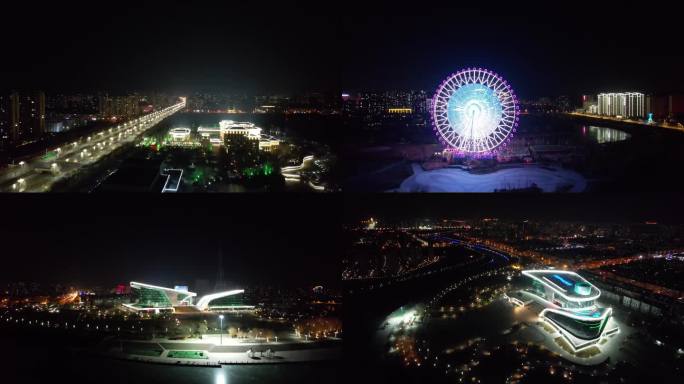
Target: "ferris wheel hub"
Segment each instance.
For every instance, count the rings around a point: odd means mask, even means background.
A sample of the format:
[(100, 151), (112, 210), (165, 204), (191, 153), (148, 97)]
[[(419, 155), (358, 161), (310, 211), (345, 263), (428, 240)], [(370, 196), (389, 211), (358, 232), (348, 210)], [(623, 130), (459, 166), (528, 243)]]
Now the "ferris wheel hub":
[(452, 75), (440, 85), (432, 101), (432, 110), (433, 126), (441, 142), (445, 143), (451, 151), (469, 154), (490, 154), (495, 152), (506, 145), (509, 141), (517, 126), (519, 109), (517, 100), (513, 91), (506, 81), (494, 72), (480, 68), (468, 68)]

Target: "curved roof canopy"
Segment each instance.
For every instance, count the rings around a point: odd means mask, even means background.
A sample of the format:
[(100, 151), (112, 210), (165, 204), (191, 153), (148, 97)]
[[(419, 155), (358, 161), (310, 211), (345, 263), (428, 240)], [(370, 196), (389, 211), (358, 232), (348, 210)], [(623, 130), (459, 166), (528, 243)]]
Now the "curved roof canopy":
[(529, 277), (550, 288), (567, 300), (577, 302), (595, 300), (600, 296), (600, 290), (577, 273), (572, 271), (556, 270), (528, 270), (522, 271), (522, 274)]
[(197, 301), (196, 307), (201, 310), (205, 310), (208, 308), (211, 301), (229, 296), (245, 293), (243, 289), (235, 289), (237, 290), (232, 290), (221, 292), (211, 294), (203, 296)]

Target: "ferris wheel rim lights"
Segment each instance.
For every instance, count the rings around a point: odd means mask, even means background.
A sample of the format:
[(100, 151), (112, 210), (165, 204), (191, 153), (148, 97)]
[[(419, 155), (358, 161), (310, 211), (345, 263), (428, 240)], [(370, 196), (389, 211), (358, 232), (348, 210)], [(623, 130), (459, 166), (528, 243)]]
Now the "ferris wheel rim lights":
[[(463, 69), (452, 74), (442, 81), (432, 99), (431, 114), (433, 129), (441, 142), (452, 152), (474, 156), (487, 156), (495, 154), (507, 146), (517, 129), (519, 121), (519, 105), (517, 97), (507, 81), (494, 71), (478, 67)], [(464, 111), (467, 106), (471, 112), (468, 116)], [(463, 126), (469, 122), (470, 128)], [(467, 130), (471, 134), (463, 135)]]

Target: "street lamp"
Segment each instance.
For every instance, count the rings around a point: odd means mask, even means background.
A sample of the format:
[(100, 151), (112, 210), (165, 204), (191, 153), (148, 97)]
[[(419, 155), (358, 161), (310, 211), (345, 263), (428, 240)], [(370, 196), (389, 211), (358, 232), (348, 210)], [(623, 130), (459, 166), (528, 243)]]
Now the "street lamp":
[(220, 316), (219, 314), (220, 324), (220, 345), (222, 345), (222, 323), (224, 316), (222, 313)]

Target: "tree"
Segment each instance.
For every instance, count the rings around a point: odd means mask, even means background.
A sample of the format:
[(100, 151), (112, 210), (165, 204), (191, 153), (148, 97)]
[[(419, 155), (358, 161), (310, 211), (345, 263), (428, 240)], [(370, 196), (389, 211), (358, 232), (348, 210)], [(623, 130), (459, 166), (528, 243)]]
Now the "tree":
[(228, 333), (229, 337), (234, 338), (238, 336), (237, 328), (232, 326), (228, 328)]
[(275, 332), (271, 329), (263, 329), (262, 332), (261, 336), (266, 338), (266, 340), (267, 342), (274, 338), (275, 336)]
[(204, 320), (200, 322), (197, 327), (197, 332), (201, 335), (207, 333), (208, 329), (208, 326), (206, 320)]

